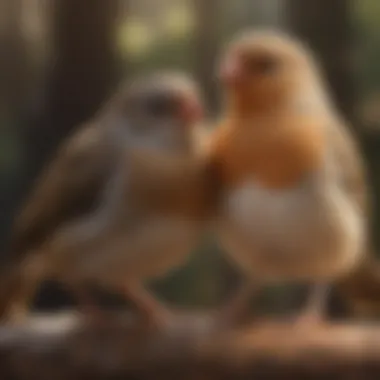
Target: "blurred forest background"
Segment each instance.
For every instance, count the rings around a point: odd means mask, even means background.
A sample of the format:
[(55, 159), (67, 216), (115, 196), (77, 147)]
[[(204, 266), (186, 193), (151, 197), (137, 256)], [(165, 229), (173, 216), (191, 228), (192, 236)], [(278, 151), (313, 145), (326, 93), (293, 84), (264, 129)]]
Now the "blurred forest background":
[[(82, 122), (91, 117), (121, 79), (159, 68), (172, 68), (185, 70), (193, 74), (202, 85), (211, 116), (218, 111), (218, 92), (214, 71), (220, 50), (235, 33), (248, 27), (273, 26), (291, 31), (309, 43), (321, 60), (338, 106), (351, 122), (354, 130), (361, 142), (370, 170), (370, 178), (374, 194), (380, 194), (380, 2), (376, 0), (36, 0), (0, 0), (0, 250), (5, 256), (7, 239), (12, 219), (38, 173), (54, 152), (56, 145)], [(169, 300), (184, 304), (210, 305), (223, 298), (236, 282), (236, 274), (219, 255), (215, 244), (205, 239), (190, 265), (157, 284), (157, 289)], [(44, 307), (63, 306), (67, 299), (50, 283), (38, 297), (38, 304)], [(279, 288), (267, 296), (270, 305), (272, 296), (280, 300), (275, 304), (281, 308), (290, 301), (288, 297)], [(380, 226), (380, 204), (375, 196), (373, 231), (378, 231)], [(374, 233), (373, 237), (380, 246), (380, 233)]]

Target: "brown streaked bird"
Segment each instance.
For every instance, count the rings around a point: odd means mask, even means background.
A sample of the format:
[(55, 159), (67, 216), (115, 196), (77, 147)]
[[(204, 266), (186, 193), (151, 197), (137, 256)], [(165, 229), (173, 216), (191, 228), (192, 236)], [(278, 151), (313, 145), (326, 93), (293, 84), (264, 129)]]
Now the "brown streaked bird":
[(248, 286), (242, 291), (240, 301), (244, 300), (263, 284), (286, 281), (305, 282), (313, 286), (304, 312), (299, 314), (299, 321), (317, 322), (322, 320), (329, 285), (349, 274), (359, 265), (365, 255), (368, 229), (368, 198), (363, 164), (355, 142), (345, 122), (334, 107), (328, 95), (315, 60), (312, 55), (298, 40), (274, 31), (246, 32), (231, 44), (222, 60), (220, 73), (225, 93), (225, 111), (212, 139), (210, 158), (222, 187), (222, 198), (220, 206), (219, 237), (228, 254), (250, 280)]
[(201, 115), (202, 109), (197, 88), (191, 80), (182, 74), (170, 73), (158, 73), (123, 87), (99, 113), (94, 120), (83, 127), (60, 148), (57, 155), (38, 181), (30, 197), (15, 223), (10, 251), (6, 264), (1, 270), (0, 285), (0, 315), (11, 319), (25, 315), (25, 308), (40, 281), (48, 276), (62, 282), (78, 296), (82, 306), (93, 306), (85, 290), (86, 284), (93, 283), (124, 292), (148, 318), (154, 321), (164, 316), (164, 311), (149, 293), (143, 290), (142, 281), (161, 275), (184, 262), (194, 244), (202, 226), (208, 205), (206, 180), (202, 165), (194, 153), (193, 140), (194, 127)]

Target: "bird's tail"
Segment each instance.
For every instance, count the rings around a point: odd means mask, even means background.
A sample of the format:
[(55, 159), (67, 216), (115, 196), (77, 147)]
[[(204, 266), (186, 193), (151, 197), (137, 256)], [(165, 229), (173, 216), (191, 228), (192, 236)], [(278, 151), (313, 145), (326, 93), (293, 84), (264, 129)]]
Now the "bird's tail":
[(366, 256), (366, 258), (356, 270), (338, 284), (337, 289), (338, 292), (349, 313), (356, 317), (367, 318), (380, 318), (380, 261), (376, 259), (376, 256), (371, 254)]
[(32, 278), (25, 275), (24, 268), (17, 263), (6, 263), (0, 267), (0, 320), (2, 321), (15, 318), (16, 317), (23, 317), (27, 310), (30, 293), (33, 288), (34, 290), (33, 284), (28, 280)]

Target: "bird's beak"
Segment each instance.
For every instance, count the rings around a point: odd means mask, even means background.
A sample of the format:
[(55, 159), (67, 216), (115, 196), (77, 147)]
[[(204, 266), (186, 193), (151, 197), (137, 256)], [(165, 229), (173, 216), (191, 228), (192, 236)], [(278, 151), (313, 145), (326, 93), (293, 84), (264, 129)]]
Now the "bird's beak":
[(200, 101), (194, 96), (183, 96), (180, 113), (180, 117), (188, 124), (190, 125), (199, 122), (203, 117), (203, 107)]
[(228, 86), (237, 84), (241, 81), (242, 77), (242, 70), (241, 65), (239, 59), (234, 55), (232, 55), (226, 58), (225, 58), (221, 65), (219, 72), (219, 77), (222, 82)]

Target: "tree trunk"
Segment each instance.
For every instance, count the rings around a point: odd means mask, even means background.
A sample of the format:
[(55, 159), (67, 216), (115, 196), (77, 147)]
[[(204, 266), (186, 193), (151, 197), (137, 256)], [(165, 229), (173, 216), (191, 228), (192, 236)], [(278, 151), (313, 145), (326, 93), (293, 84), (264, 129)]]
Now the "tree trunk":
[(196, 27), (194, 39), (194, 58), (195, 74), (196, 78), (202, 86), (208, 104), (214, 112), (218, 100), (216, 86), (215, 74), (216, 62), (219, 49), (219, 45), (218, 32), (219, 24), (218, 20), (220, 16), (220, 0), (193, 0), (193, 4), (196, 22)]
[(10, 217), (17, 203), (17, 196), (20, 192), (14, 190), (20, 188), (18, 184), (21, 169), (19, 165), (20, 140), (19, 136), (21, 120), (24, 115), (27, 101), (30, 96), (34, 73), (30, 47), (24, 37), (22, 19), (22, 0), (6, 0), (1, 3), (0, 36), (0, 138), (2, 144), (1, 149), (0, 166), (1, 171), (0, 182), (0, 253), (4, 250), (6, 238), (9, 232), (9, 223)]
[(74, 127), (91, 117), (113, 88), (116, 78), (117, 59), (114, 45), (118, 1), (88, 0), (56, 0), (52, 9), (52, 31), (51, 44), (53, 51), (50, 66), (51, 70), (47, 79), (47, 87), (45, 91), (44, 101), (35, 122), (30, 125), (27, 131), (28, 158), (32, 160), (30, 177), (34, 177), (41, 166), (51, 155), (60, 141), (70, 133)]

